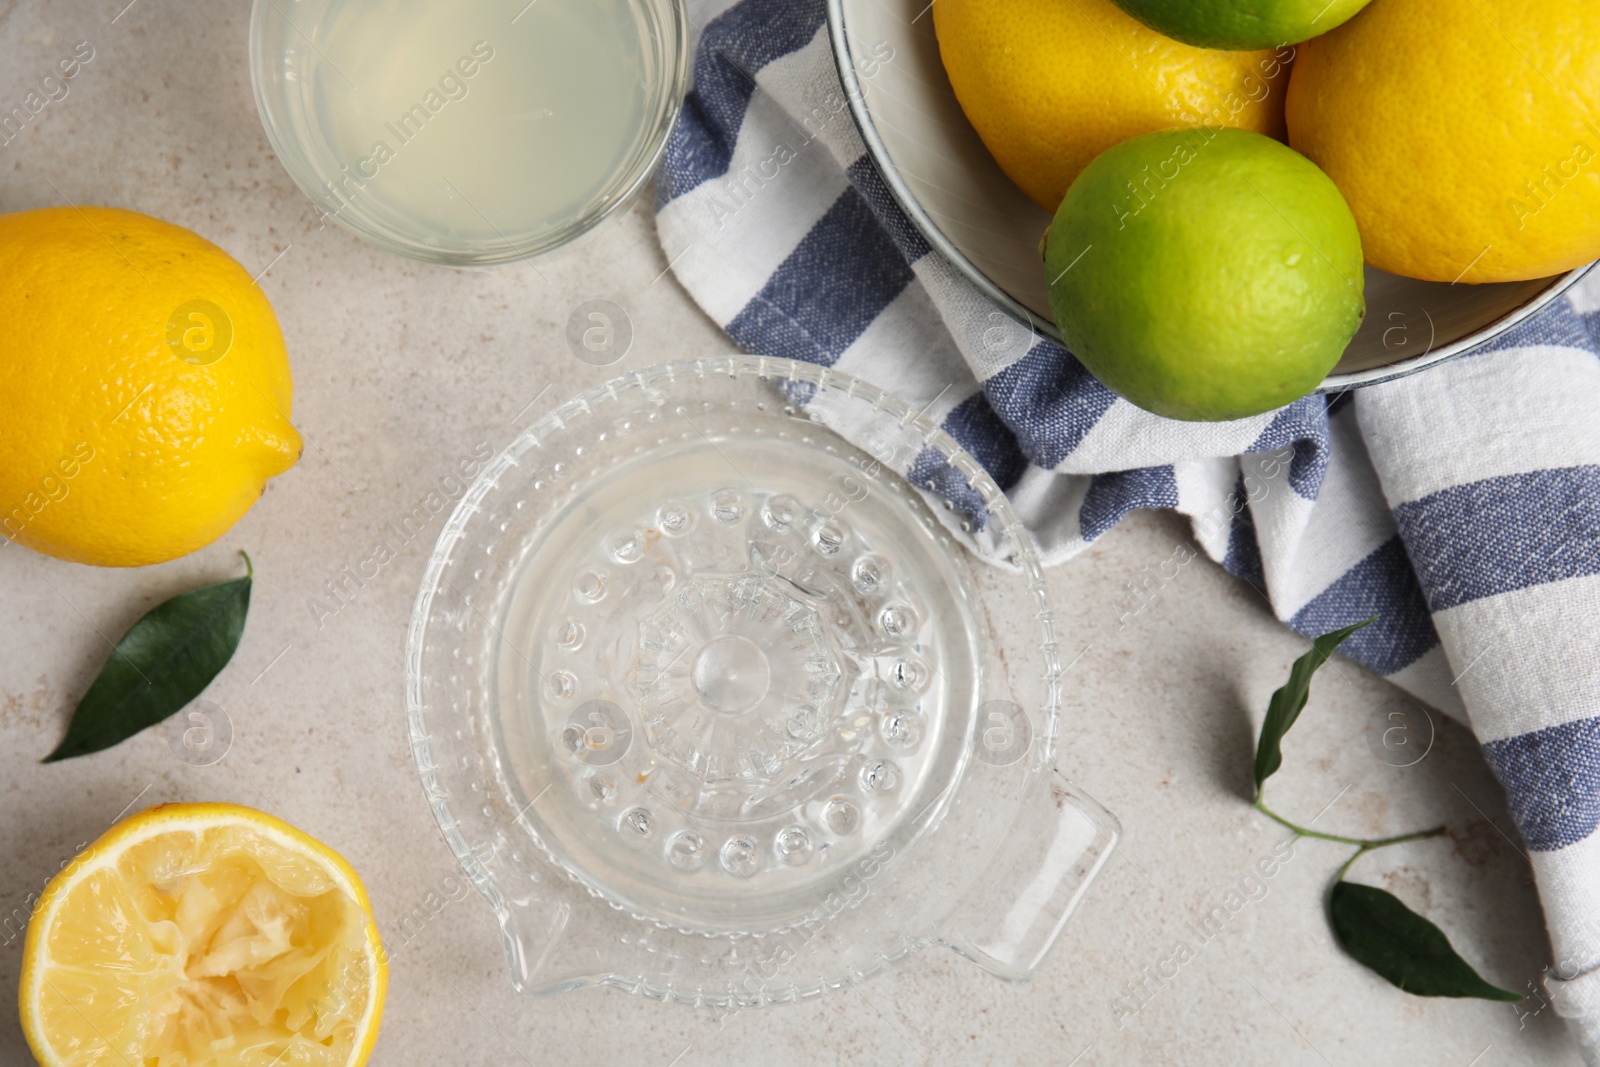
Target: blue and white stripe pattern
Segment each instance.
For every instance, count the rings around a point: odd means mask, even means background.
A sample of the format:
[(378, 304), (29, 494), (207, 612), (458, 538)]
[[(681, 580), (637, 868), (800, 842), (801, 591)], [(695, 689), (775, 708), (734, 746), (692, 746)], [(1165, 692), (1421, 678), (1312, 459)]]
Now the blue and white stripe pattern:
[[(1429, 372), (1331, 399), (1311, 396), (1275, 413), (1224, 424), (1185, 424), (1152, 416), (1111, 395), (1059, 345), (1011, 325), (908, 225), (865, 153), (832, 63), (822, 0), (703, 0), (691, 16), (703, 30), (690, 97), (658, 178), (660, 241), (681, 283), (743, 349), (839, 367), (922, 405), (993, 474), (1038, 538), (1048, 563), (1070, 558), (1135, 508), (1174, 508), (1192, 518), (1197, 541), (1212, 558), (1267, 592), (1279, 618), (1313, 635), (1374, 614), (1380, 619), (1344, 645), (1349, 656), (1434, 706), (1470, 722), (1505, 789), (1534, 863), (1561, 974), (1556, 1004), (1594, 1042), (1600, 1029), (1600, 653), (1600, 274), (1496, 343)], [(941, 470), (919, 457), (906, 472), (918, 484), (937, 483)]]

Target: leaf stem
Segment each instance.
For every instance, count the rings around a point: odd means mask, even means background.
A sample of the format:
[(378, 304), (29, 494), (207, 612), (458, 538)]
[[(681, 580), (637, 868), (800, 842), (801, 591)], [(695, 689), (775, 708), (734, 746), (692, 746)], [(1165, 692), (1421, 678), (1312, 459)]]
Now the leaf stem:
[(1343, 881), (1346, 874), (1350, 868), (1362, 855), (1371, 850), (1368, 846), (1363, 845), (1342, 865), (1338, 872), (1334, 881), (1337, 882)]
[(240, 554), (243, 558), (247, 567), (247, 577), (253, 578), (253, 564), (247, 552), (241, 549)]
[(1364, 852), (1402, 842), (1439, 836), (1445, 832), (1446, 827), (1442, 825), (1428, 830), (1375, 839), (1363, 839), (1321, 832), (1294, 823), (1265, 806), (1263, 796), (1258, 795), (1254, 806), (1265, 815), (1301, 836), (1356, 846), (1360, 850), (1350, 863)]

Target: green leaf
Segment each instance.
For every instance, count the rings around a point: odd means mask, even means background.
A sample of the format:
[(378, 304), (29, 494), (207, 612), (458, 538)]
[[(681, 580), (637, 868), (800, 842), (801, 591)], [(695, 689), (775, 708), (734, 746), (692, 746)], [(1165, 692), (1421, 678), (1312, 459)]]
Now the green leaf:
[(253, 573), (246, 555), (247, 576), (200, 587), (167, 599), (143, 616), (126, 632), (76, 708), (65, 738), (42, 762), (52, 762), (103, 750), (170, 716), (198, 696), (229, 661), (239, 644), (248, 610)]
[(1356, 960), (1403, 990), (1418, 996), (1472, 997), (1497, 1001), (1516, 1002), (1525, 999), (1521, 995), (1490, 984), (1456, 953), (1445, 934), (1433, 923), (1414, 912), (1392, 894), (1375, 887), (1342, 881), (1335, 882), (1330, 899), (1330, 917), (1341, 946)]
[(1375, 621), (1376, 616), (1315, 638), (1311, 651), (1297, 659), (1292, 666), (1288, 680), (1272, 695), (1262, 727), (1255, 758), (1255, 783), (1258, 795), (1265, 780), (1282, 766), (1280, 743), (1297, 719), (1307, 702), (1312, 676), (1328, 659), (1336, 648), (1350, 635)]

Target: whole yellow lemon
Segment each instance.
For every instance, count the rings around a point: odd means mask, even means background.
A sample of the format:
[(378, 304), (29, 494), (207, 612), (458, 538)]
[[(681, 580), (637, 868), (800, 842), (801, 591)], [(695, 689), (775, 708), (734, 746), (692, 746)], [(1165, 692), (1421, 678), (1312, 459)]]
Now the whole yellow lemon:
[(295, 464), (303, 445), (289, 419), (292, 389), (286, 347), (270, 304), (245, 270), (222, 250), (188, 230), (138, 213), (99, 207), (65, 207), (0, 215), (0, 321), (7, 322), (0, 379), (0, 534), (57, 558), (98, 565), (136, 566), (169, 560), (200, 548), (226, 532), (263, 493), (266, 480)]
[(1369, 263), (1386, 271), (1432, 281), (1481, 283), (1539, 278), (1565, 271), (1600, 257), (1600, 5), (1549, 0), (1376, 0), (1343, 26), (1300, 46), (1288, 92), (1287, 115), (1290, 143), (1330, 175), (1352, 207)]
[(1240, 52), (1207, 50), (1182, 44), (1144, 26), (1108, 0), (939, 0), (931, 7), (942, 60), (961, 107), (1005, 173), (1039, 205), (1052, 213), (1079, 172), (1102, 151), (1133, 136), (1175, 127), (1234, 127), (1283, 138), (1284, 81), (1293, 50)]

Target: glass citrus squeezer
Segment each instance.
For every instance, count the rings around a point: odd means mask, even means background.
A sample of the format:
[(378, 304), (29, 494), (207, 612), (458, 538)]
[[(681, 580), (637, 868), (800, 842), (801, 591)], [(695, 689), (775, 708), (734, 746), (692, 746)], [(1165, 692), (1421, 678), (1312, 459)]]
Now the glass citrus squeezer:
[[(724, 1010), (794, 1000), (855, 983), (926, 946), (946, 946), (1005, 979), (1026, 979), (1038, 966), (1118, 838), (1117, 822), (1055, 769), (1063, 696), (1060, 634), (1031, 539), (981, 465), (911, 406), (851, 376), (789, 360), (738, 356), (657, 366), (578, 395), (529, 427), (486, 468), (454, 511), (430, 559), (410, 628), (406, 661), (409, 734), (426, 798), (460, 864), (496, 911), (516, 988), (537, 995), (602, 985)], [(976, 545), (1002, 565), (983, 564), (964, 545)]]

